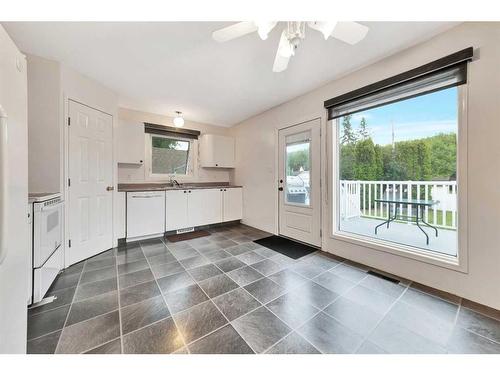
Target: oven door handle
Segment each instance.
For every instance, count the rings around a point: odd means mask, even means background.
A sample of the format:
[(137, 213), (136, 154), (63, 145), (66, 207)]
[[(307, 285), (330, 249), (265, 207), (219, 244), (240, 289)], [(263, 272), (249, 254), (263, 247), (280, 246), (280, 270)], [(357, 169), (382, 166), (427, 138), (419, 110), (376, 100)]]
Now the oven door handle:
[(0, 265), (6, 257), (8, 251), (7, 240), (8, 230), (7, 226), (8, 222), (8, 214), (7, 210), (8, 202), (8, 153), (7, 146), (8, 148), (7, 138), (8, 134), (7, 127), (7, 114), (0, 104)]
[(42, 212), (51, 211), (58, 209), (61, 207), (63, 202), (61, 201), (56, 204), (48, 206), (41, 207), (40, 211)]

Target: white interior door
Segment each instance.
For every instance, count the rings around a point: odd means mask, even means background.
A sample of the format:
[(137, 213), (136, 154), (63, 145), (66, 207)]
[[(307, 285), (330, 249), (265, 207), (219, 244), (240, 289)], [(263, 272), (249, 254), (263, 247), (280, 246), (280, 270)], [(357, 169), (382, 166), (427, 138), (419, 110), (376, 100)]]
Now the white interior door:
[(112, 247), (112, 188), (113, 184), (112, 159), (112, 116), (73, 101), (69, 101), (69, 115), (70, 119), (69, 134), (69, 176), (70, 180), (68, 213), (69, 219), (69, 237), (71, 244), (69, 251), (69, 263), (73, 264), (108, 249)]
[(279, 131), (279, 234), (294, 239), (316, 246), (321, 246), (321, 226), (320, 161), (320, 118), (304, 123), (283, 129)]

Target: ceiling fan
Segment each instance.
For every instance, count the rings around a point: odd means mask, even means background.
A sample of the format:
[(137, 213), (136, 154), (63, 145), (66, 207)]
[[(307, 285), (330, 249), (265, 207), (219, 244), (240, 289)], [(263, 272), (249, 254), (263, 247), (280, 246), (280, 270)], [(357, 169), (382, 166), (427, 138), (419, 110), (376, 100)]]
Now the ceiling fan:
[[(361, 41), (366, 35), (369, 29), (367, 26), (354, 22), (327, 22), (311, 21), (307, 22), (301, 21), (288, 21), (286, 27), (282, 32), (273, 67), (273, 72), (281, 72), (286, 70), (289, 61), (300, 43), (305, 37), (305, 30), (307, 26), (322, 33), (325, 39), (331, 36), (349, 44), (353, 45)], [(219, 42), (225, 42), (248, 34), (257, 31), (261, 39), (265, 40), (270, 32), (275, 28), (278, 22), (267, 21), (263, 22), (243, 21), (218, 30), (212, 33), (213, 39)]]

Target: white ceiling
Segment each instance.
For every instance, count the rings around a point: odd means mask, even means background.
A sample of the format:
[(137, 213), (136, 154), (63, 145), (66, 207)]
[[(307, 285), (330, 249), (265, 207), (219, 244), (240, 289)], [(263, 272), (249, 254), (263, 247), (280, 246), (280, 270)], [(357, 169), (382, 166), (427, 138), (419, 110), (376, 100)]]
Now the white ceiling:
[(230, 126), (300, 95), (349, 72), (428, 39), (455, 25), (449, 22), (362, 22), (371, 28), (366, 38), (354, 47), (332, 38), (325, 41), (320, 33), (307, 29), (306, 36), (284, 73), (272, 73), (272, 67), (283, 24), (279, 24), (264, 42), (256, 33), (222, 44), (216, 42), (210, 37), (213, 31), (230, 24), (225, 22), (93, 23), (16, 22), (2, 24), (22, 51), (62, 62), (119, 93), (121, 106), (171, 116), (176, 109), (182, 111), (189, 120), (226, 126)]

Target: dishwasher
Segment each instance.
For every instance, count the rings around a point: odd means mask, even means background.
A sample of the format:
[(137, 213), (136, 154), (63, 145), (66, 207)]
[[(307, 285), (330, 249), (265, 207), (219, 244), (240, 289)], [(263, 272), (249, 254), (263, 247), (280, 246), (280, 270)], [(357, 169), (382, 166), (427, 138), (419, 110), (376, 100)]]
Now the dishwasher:
[(150, 191), (148, 192), (127, 192), (126, 203), (126, 233), (127, 241), (132, 241), (142, 239), (157, 237), (163, 235), (165, 228), (165, 191)]

